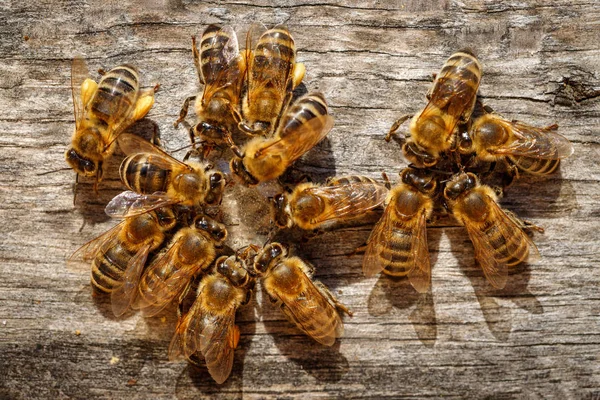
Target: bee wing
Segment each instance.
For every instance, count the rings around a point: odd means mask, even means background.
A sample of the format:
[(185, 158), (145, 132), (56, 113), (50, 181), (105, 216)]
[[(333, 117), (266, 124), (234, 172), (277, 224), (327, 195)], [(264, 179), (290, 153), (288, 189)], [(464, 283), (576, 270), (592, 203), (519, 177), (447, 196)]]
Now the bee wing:
[[(493, 199), (489, 198), (490, 208), (490, 214), (489, 219), (495, 222), (495, 229), (488, 230), (487, 233), (482, 231), (468, 221), (463, 221), (474, 247), (475, 253), (475, 257), (483, 270), (484, 274), (492, 286), (501, 290), (506, 285), (508, 272), (507, 262), (521, 250), (522, 243), (526, 243), (528, 254), (527, 261), (533, 261), (540, 256), (535, 245), (523, 230), (519, 227), (517, 223), (507, 215)], [(502, 248), (506, 251), (501, 252), (494, 248), (492, 241), (496, 243), (503, 242)]]
[(89, 76), (89, 71), (85, 61), (80, 57), (76, 57), (72, 60), (71, 71), (71, 86), (72, 96), (76, 126), (77, 130), (79, 128), (80, 122), (83, 118), (84, 109), (81, 97), (81, 87), (83, 83)]
[(259, 83), (255, 77), (254, 69), (255, 70), (254, 62), (255, 64), (255, 48), (259, 39), (268, 29), (261, 23), (253, 23), (247, 33), (246, 38), (246, 44), (245, 55), (246, 59), (245, 68), (245, 78), (247, 86), (246, 95), (250, 104), (252, 94)]
[[(420, 114), (419, 119), (432, 115), (439, 115), (441, 109), (448, 115), (452, 117), (452, 125), (447, 127), (447, 133), (451, 134), (454, 130), (461, 116), (472, 101), (478, 90), (473, 91), (468, 81), (461, 79), (456, 79), (452, 76), (465, 76), (465, 70), (469, 70), (473, 62), (467, 62), (463, 59), (457, 59), (453, 62), (447, 62), (444, 66), (449, 66), (443, 74), (438, 75), (434, 84), (439, 88), (431, 93), (431, 97), (425, 108)], [(438, 89), (442, 86), (443, 90)]]
[[(160, 271), (169, 270), (176, 260), (178, 256), (179, 248), (182, 242), (181, 237), (173, 243), (166, 252), (156, 258), (148, 268), (146, 274), (149, 277), (154, 279), (146, 279), (147, 286), (144, 290), (144, 296), (140, 298), (137, 308), (141, 309), (144, 315), (148, 317), (158, 314), (164, 307), (168, 305), (184, 286), (186, 282), (180, 282), (181, 286), (175, 288), (172, 282), (178, 282), (178, 280), (172, 281), (173, 277), (183, 270), (175, 271), (168, 279), (161, 278), (164, 274)], [(181, 277), (181, 274), (177, 276)]]
[(224, 26), (218, 29), (215, 25), (211, 25), (203, 32), (201, 43), (201, 57), (202, 73), (204, 84), (204, 89), (202, 99), (203, 102), (211, 98), (214, 93), (220, 89), (228, 85), (235, 85), (236, 89), (239, 85), (241, 72), (239, 63), (240, 59), (239, 47), (236, 33), (231, 26)]
[(422, 212), (416, 225), (412, 233), (411, 251), (413, 259), (413, 267), (408, 273), (408, 278), (413, 287), (420, 293), (426, 293), (429, 289), (431, 282), (431, 268), (427, 242), (426, 213)]
[(532, 157), (542, 159), (561, 159), (570, 156), (574, 150), (572, 145), (568, 139), (561, 135), (555, 132), (555, 126), (544, 128), (535, 127), (516, 121), (511, 122), (503, 121), (512, 131), (514, 140), (506, 146), (495, 149), (493, 152), (499, 154)]
[[(249, 101), (252, 101), (251, 97), (253, 93), (258, 93), (266, 87), (272, 86), (280, 94), (280, 98), (284, 99), (291, 88), (291, 82), (292, 72), (295, 61), (295, 54), (292, 54), (290, 62), (287, 62), (289, 47), (293, 48), (295, 53), (294, 43), (289, 32), (288, 28), (282, 25), (278, 25), (271, 29), (262, 32), (257, 42), (258, 46), (250, 47), (254, 50), (248, 71), (250, 76), (248, 93)], [(285, 31), (290, 40), (285, 41), (277, 31)], [(256, 36), (256, 32), (253, 32), (252, 41)], [(257, 32), (261, 31), (259, 26)], [(282, 63), (281, 60), (287, 60)]]
[(306, 189), (307, 192), (316, 196), (328, 199), (329, 204), (331, 205), (330, 212), (323, 213), (313, 222), (320, 224), (332, 219), (345, 218), (352, 216), (360, 216), (384, 203), (387, 195), (387, 189), (382, 185), (377, 185), (372, 183), (352, 182), (352, 183), (330, 186), (319, 186)]
[(130, 260), (125, 271), (123, 282), (111, 294), (111, 304), (114, 315), (118, 317), (122, 315), (128, 310), (135, 300), (139, 282), (149, 253), (151, 248), (151, 244), (147, 244), (140, 249), (138, 251)]
[(343, 324), (340, 316), (335, 308), (328, 300), (325, 296), (306, 275), (307, 274), (301, 273), (302, 279), (303, 292), (293, 299), (288, 296), (277, 296), (277, 298), (282, 304), (282, 310), (286, 315), (290, 321), (294, 323), (299, 329), (323, 345), (330, 346), (335, 342), (335, 339), (343, 334)]
[(105, 213), (112, 218), (126, 218), (146, 213), (161, 207), (177, 204), (163, 192), (157, 192), (153, 194), (141, 194), (130, 191), (124, 191), (112, 199), (105, 208)]
[(320, 115), (306, 121), (296, 129), (288, 130), (286, 135), (275, 138), (265, 142), (265, 145), (257, 151), (264, 155), (266, 150), (271, 154), (281, 154), (282, 158), (289, 161), (290, 164), (299, 158), (321, 141), (333, 127), (334, 121), (330, 115)]
[(237, 346), (239, 331), (235, 325), (235, 319), (236, 307), (229, 307), (217, 315), (211, 314), (202, 307), (200, 299), (201, 291), (196, 300), (188, 312), (177, 325), (176, 331), (169, 347), (169, 359), (174, 360), (181, 356), (189, 358), (199, 350), (204, 355), (209, 372), (215, 381), (220, 384), (230, 375), (233, 363), (234, 350)]
[(140, 153), (148, 153), (154, 155), (153, 162), (166, 169), (172, 170), (174, 165), (178, 165), (189, 170), (193, 169), (189, 165), (175, 158), (160, 148), (154, 145), (148, 141), (136, 135), (125, 133), (120, 135), (118, 139), (119, 146), (124, 153), (129, 156), (130, 155)]
[[(373, 229), (367, 241), (367, 247), (363, 261), (363, 272), (366, 277), (371, 277), (382, 271), (387, 266), (391, 259), (384, 254), (382, 250), (391, 246), (392, 240), (392, 236), (394, 225), (392, 215), (394, 213), (393, 199), (386, 207), (382, 216)], [(386, 254), (392, 254), (388, 252)]]
[(67, 267), (72, 270), (79, 270), (78, 265), (84, 264), (89, 268), (89, 261), (96, 257), (99, 251), (101, 251), (105, 245), (111, 247), (113, 247), (108, 245), (117, 241), (119, 232), (120, 232), (124, 225), (125, 221), (121, 221), (121, 222), (109, 230), (105, 232), (96, 238), (89, 241), (76, 250), (67, 260)]

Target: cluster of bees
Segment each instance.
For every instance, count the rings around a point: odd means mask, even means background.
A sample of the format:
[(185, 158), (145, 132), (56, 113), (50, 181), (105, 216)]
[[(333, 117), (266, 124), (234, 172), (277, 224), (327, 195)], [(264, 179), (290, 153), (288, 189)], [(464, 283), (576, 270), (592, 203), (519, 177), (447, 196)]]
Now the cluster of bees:
[[(291, 255), (288, 245), (273, 241), (232, 249), (225, 245), (228, 235), (220, 210), (223, 193), (232, 185), (254, 186), (274, 179), (280, 182), (288, 167), (322, 140), (334, 125), (323, 94), (313, 92), (296, 99), (293, 92), (302, 82), (306, 67), (296, 61), (295, 43), (287, 28), (253, 26), (247, 34), (246, 49), (241, 51), (233, 28), (210, 25), (201, 36), (200, 50), (192, 39), (193, 58), (204, 92), (186, 99), (175, 126), (184, 121), (192, 101), (198, 122), (189, 129), (191, 149), (181, 162), (153, 143), (124, 131), (136, 121), (144, 117), (152, 107), (157, 87), (142, 90), (136, 67), (124, 64), (104, 73), (98, 84), (90, 78), (85, 62), (78, 57), (72, 64), (72, 88), (76, 125), (71, 147), (66, 151), (66, 160), (78, 175), (95, 178), (95, 189), (102, 180), (105, 160), (119, 147), (127, 155), (120, 167), (120, 177), (127, 189), (108, 202), (106, 213), (122, 222), (74, 252), (68, 262), (91, 262), (91, 280), (94, 291), (109, 295), (113, 312), (117, 317), (138, 308), (144, 316), (156, 316), (175, 301), (179, 318), (169, 349), (169, 359), (185, 358), (194, 363), (203, 358), (212, 377), (220, 384), (229, 376), (240, 334), (235, 322), (236, 310), (250, 301), (257, 280), (291, 323), (320, 343), (329, 346), (344, 333), (341, 313), (352, 314), (321, 282), (313, 280), (314, 268), (309, 262)], [(436, 213), (452, 214), (466, 228), (474, 246), (476, 258), (492, 286), (504, 287), (508, 268), (535, 252), (535, 246), (524, 232), (525, 224), (498, 206), (496, 192), (480, 180), (495, 171), (498, 160), (507, 165), (505, 174), (514, 177), (517, 170), (538, 174), (551, 173), (561, 159), (573, 153), (569, 142), (555, 132), (556, 127), (537, 128), (504, 119), (476, 101), (482, 68), (473, 54), (461, 51), (450, 58), (436, 78), (423, 111), (413, 117), (402, 150), (412, 164), (401, 172), (401, 182), (395, 185), (360, 176), (333, 177), (321, 185), (305, 181), (268, 199), (277, 229), (296, 227), (310, 231), (361, 218), (368, 212), (384, 206), (383, 215), (368, 239), (363, 267), (366, 276), (381, 272), (407, 277), (419, 292), (428, 291), (432, 277), (425, 229)], [(216, 170), (206, 159), (215, 148), (230, 150), (229, 171)], [(389, 140), (409, 116), (396, 122), (385, 139)], [(190, 306), (185, 301), (196, 290)]]

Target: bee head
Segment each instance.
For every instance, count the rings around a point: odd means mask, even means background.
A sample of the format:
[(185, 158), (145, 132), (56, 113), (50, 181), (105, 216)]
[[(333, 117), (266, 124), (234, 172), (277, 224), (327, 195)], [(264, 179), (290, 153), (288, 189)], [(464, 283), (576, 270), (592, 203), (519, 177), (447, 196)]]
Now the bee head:
[(404, 184), (410, 185), (414, 187), (421, 192), (427, 194), (431, 194), (435, 192), (437, 188), (438, 181), (435, 177), (433, 172), (427, 169), (420, 169), (407, 167), (401, 173), (401, 179)]
[(194, 227), (199, 230), (207, 232), (214, 241), (218, 244), (222, 244), (226, 240), (227, 236), (227, 231), (224, 225), (218, 222), (211, 218), (204, 215), (200, 215), (195, 218), (194, 223)]
[(279, 228), (283, 228), (290, 227), (292, 222), (290, 216), (286, 210), (288, 203), (287, 197), (285, 193), (281, 193), (269, 199), (271, 206), (272, 213), (273, 219), (276, 224)]
[(251, 277), (242, 264), (235, 255), (229, 257), (225, 256), (220, 257), (215, 263), (216, 267), (216, 272), (227, 278), (234, 286), (239, 287), (246, 285)]
[(209, 176), (209, 188), (206, 194), (204, 201), (206, 204), (213, 205), (217, 205), (221, 203), (224, 189), (226, 182), (224, 175), (220, 172), (212, 172)]
[(93, 176), (97, 174), (98, 168), (98, 163), (95, 161), (86, 158), (82, 156), (73, 148), (69, 148), (65, 154), (65, 158), (68, 164), (79, 174), (86, 176)]
[(411, 140), (406, 141), (402, 147), (403, 153), (405, 158), (415, 165), (420, 168), (425, 168), (434, 166), (438, 162), (438, 158), (430, 154), (424, 150), (414, 142)]
[(279, 243), (272, 243), (265, 246), (262, 250), (257, 256), (254, 261), (253, 267), (256, 273), (263, 274), (268, 271), (271, 266), (276, 262), (287, 255), (286, 249)]
[(234, 156), (231, 161), (230, 166), (231, 170), (234, 174), (244, 185), (249, 186), (255, 186), (260, 182), (248, 172), (243, 162), (242, 158)]
[(460, 173), (454, 176), (446, 185), (444, 189), (444, 196), (451, 200), (455, 200), (462, 194), (474, 188), (478, 185), (477, 177), (472, 173)]

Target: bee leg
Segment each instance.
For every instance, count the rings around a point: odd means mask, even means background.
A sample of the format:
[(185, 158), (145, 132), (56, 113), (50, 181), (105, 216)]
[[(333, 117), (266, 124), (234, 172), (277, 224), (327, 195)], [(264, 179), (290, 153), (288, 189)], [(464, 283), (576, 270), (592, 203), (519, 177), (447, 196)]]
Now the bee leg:
[(331, 293), (330, 289), (325, 286), (321, 281), (314, 282), (316, 288), (329, 300), (331, 304), (335, 306), (335, 308), (351, 317), (354, 315), (347, 307), (337, 300), (337, 298)]
[(545, 130), (550, 131), (554, 131), (558, 130), (559, 126), (559, 125), (555, 123), (555, 124), (550, 125), (544, 128)]
[(295, 63), (293, 71), (293, 76), (292, 80), (293, 84), (292, 89), (294, 89), (299, 86), (302, 81), (304, 78), (306, 70), (305, 65), (302, 63)]
[(154, 103), (154, 96), (155, 90), (152, 88), (142, 92), (137, 100), (131, 117), (133, 121), (136, 121), (143, 118), (149, 112), (152, 107)]
[(356, 248), (355, 249), (354, 251), (347, 255), (348, 258), (352, 257), (358, 254), (363, 253), (365, 252), (367, 248), (367, 243)]
[(237, 157), (242, 158), (244, 157), (244, 153), (241, 150), (234, 142), (229, 132), (227, 132), (224, 136), (225, 141), (229, 146), (231, 150)]
[(394, 123), (387, 134), (385, 138), (385, 139), (388, 143), (394, 135), (395, 136), (397, 131), (404, 122), (412, 117), (412, 115), (405, 115), (400, 118), (394, 122)]
[(100, 67), (97, 71), (99, 75), (100, 74), (102, 76), (103, 76), (107, 73), (105, 69), (101, 68)]
[(190, 101), (195, 101), (197, 97), (195, 94), (194, 96), (190, 96), (186, 98), (180, 111), (180, 113), (179, 117), (174, 123), (174, 127), (176, 128), (178, 127), (180, 123), (184, 121), (187, 115)]
[(80, 89), (81, 95), (82, 105), (85, 107), (91, 99), (93, 95), (96, 91), (98, 87), (98, 83), (93, 80), (88, 78), (83, 82)]
[(391, 190), (391, 183), (389, 179), (389, 178), (385, 172), (382, 172), (382, 178), (384, 179), (384, 183), (385, 187), (389, 190)]
[(185, 288), (179, 296), (178, 299), (177, 316), (180, 320), (185, 313), (183, 312), (184, 302), (185, 298), (187, 297), (192, 286), (192, 281), (190, 280), (191, 281), (187, 284)]
[(75, 207), (77, 195), (77, 189), (79, 181), (79, 175), (80, 174), (76, 173), (75, 182), (74, 181), (73, 192), (73, 204)]
[(504, 189), (506, 189), (511, 186), (514, 181), (514, 180), (519, 178), (519, 171), (517, 166), (513, 164), (507, 159), (505, 159), (506, 165), (506, 173), (503, 175), (502, 180), (502, 184)]
[(201, 64), (199, 51), (198, 51), (196, 43), (196, 37), (192, 35), (192, 51), (194, 62), (194, 63), (197, 73), (199, 81), (201, 84), (205, 84), (202, 74)]

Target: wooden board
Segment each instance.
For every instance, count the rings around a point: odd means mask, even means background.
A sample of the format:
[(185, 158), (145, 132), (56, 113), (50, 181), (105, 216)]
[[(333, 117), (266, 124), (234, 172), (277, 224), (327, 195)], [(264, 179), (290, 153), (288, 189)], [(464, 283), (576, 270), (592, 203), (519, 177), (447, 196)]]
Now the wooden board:
[[(0, 398), (42, 398), (299, 398), (467, 397), (488, 398), (600, 398), (600, 273), (599, 209), (600, 45), (600, 7), (597, 2), (547, 1), (322, 1), (290, 0), (273, 7), (270, 1), (193, 2), (172, 0), (150, 4), (141, 1), (67, 2), (5, 2), (0, 13), (0, 214), (3, 226), (0, 246)], [(477, 52), (485, 70), (480, 90), (487, 103), (506, 116), (542, 126), (558, 122), (561, 133), (574, 142), (575, 154), (563, 164), (560, 172), (546, 179), (525, 178), (509, 189), (501, 204), (547, 230), (534, 238), (543, 258), (538, 264), (517, 270), (504, 290), (492, 291), (473, 261), (473, 250), (463, 227), (429, 229), (429, 246), (434, 267), (432, 293), (419, 297), (405, 280), (362, 277), (360, 256), (347, 256), (367, 239), (372, 223), (331, 232), (300, 246), (299, 253), (317, 266), (317, 274), (355, 314), (346, 320), (346, 336), (328, 349), (301, 334), (261, 297), (238, 315), (241, 337), (231, 378), (222, 386), (215, 385), (206, 371), (166, 360), (174, 316), (145, 320), (136, 314), (116, 321), (105, 301), (92, 298), (88, 274), (69, 271), (64, 262), (72, 250), (114, 225), (102, 212), (107, 201), (122, 190), (117, 172), (120, 155), (112, 161), (98, 197), (87, 180), (81, 185), (78, 203), (73, 206), (73, 174), (70, 170), (41, 176), (37, 174), (64, 167), (63, 155), (74, 126), (69, 84), (71, 58), (82, 54), (92, 70), (130, 61), (141, 68), (146, 86), (161, 82), (154, 109), (135, 129), (142, 133), (157, 124), (166, 147), (172, 150), (188, 142), (185, 128), (172, 128), (184, 98), (199, 90), (191, 56), (190, 36), (200, 34), (209, 23), (232, 24), (242, 38), (252, 22), (287, 23), (296, 40), (299, 60), (307, 65), (306, 89), (324, 92), (337, 122), (329, 137), (296, 166), (319, 177), (352, 173), (378, 177), (383, 170), (393, 177), (405, 164), (398, 145), (382, 139), (395, 118), (423, 107), (432, 76), (452, 52), (468, 45)], [(245, 196), (232, 220), (247, 224), (256, 218), (245, 211), (265, 212), (260, 195)], [(254, 238), (238, 226), (238, 244)]]

